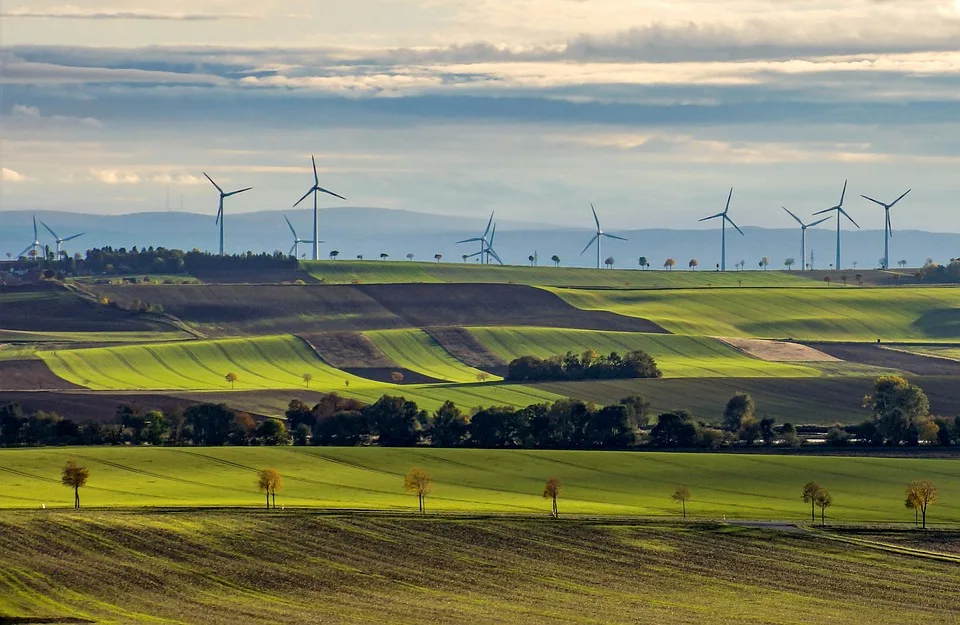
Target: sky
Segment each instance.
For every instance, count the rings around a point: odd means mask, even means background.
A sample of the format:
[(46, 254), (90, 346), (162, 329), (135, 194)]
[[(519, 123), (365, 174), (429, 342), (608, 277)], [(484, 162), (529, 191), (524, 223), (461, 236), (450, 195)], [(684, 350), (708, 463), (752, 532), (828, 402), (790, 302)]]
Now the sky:
[(960, 1), (948, 0), (261, 0), (74, 0), (1, 0), (0, 7), (0, 211), (46, 209), (113, 214), (171, 209), (216, 214), (217, 193), (201, 174), (205, 171), (226, 190), (253, 185), (253, 191), (228, 199), (229, 212), (287, 209), (311, 187), (310, 154), (316, 155), (321, 185), (346, 197), (346, 206), (377, 206), (485, 219), (491, 209), (506, 219), (589, 228), (591, 201), (608, 229), (716, 227), (696, 221), (723, 209), (730, 187), (734, 188), (730, 214), (738, 224), (773, 228), (793, 225), (782, 205), (803, 216), (838, 203), (845, 178), (850, 180), (845, 207), (863, 228), (882, 229), (883, 210), (860, 198), (861, 193), (887, 201), (914, 190), (894, 211), (894, 228), (960, 233)]

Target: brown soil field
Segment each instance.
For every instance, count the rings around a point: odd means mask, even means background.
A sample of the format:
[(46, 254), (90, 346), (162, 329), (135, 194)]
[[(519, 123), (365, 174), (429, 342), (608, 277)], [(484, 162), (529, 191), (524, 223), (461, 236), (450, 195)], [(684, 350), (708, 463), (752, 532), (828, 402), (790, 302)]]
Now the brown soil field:
[(524, 325), (619, 331), (666, 332), (650, 321), (600, 311), (588, 311), (575, 308), (548, 291), (521, 285), (486, 284), (313, 285), (200, 285), (95, 285), (91, 287), (96, 293), (120, 302), (131, 302), (135, 299), (162, 306), (165, 311), (211, 336), (244, 334), (305, 333), (370, 330), (409, 327), (449, 326)]
[(808, 343), (807, 345), (837, 358), (850, 362), (900, 370), (910, 374), (922, 376), (960, 376), (960, 362), (908, 353), (888, 349), (872, 344), (850, 344)]
[(173, 330), (170, 326), (137, 313), (101, 305), (55, 284), (45, 284), (20, 287), (0, 287), (0, 302), (2, 309), (0, 316), (0, 327), (5, 329), (40, 332), (157, 331)]
[(72, 392), (24, 392), (0, 391), (0, 404), (8, 403), (19, 403), (29, 412), (40, 410), (56, 412), (63, 417), (78, 422), (85, 423), (89, 422), (116, 423), (116, 409), (121, 404), (137, 404), (148, 410), (156, 409), (167, 412), (188, 407), (205, 400), (197, 399), (187, 399), (163, 395), (136, 393)]
[(429, 327), (424, 329), (431, 337), (453, 356), (469, 366), (489, 371), (493, 369), (502, 369), (508, 364), (491, 352), (486, 347), (480, 343), (472, 333), (461, 327), (447, 327)]
[(389, 368), (395, 365), (369, 338), (361, 334), (352, 332), (328, 332), (328, 333), (300, 334), (328, 364), (340, 369), (351, 368)]
[(81, 388), (55, 375), (42, 360), (12, 360), (8, 361), (0, 361), (0, 391), (15, 390), (60, 390)]
[(756, 358), (767, 361), (782, 362), (816, 362), (839, 361), (839, 359), (805, 345), (782, 341), (740, 338), (720, 338), (720, 340)]
[(293, 282), (300, 280), (308, 284), (320, 282), (306, 271), (291, 268), (286, 270), (282, 269), (230, 270), (208, 270), (194, 271), (191, 275), (203, 282), (223, 284), (278, 284), (284, 282)]
[(393, 383), (393, 375), (396, 371), (403, 375), (403, 380), (398, 384), (424, 384), (441, 383), (446, 381), (430, 377), (408, 369), (395, 366), (390, 367), (350, 367), (342, 369), (346, 372), (357, 376), (381, 382)]

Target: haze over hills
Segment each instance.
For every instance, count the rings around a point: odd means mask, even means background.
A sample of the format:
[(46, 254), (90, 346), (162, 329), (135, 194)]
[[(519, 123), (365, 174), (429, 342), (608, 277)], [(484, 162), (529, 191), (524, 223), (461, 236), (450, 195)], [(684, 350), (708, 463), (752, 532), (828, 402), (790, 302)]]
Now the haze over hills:
[[(352, 259), (361, 254), (371, 260), (386, 252), (395, 261), (412, 252), (420, 261), (442, 253), (444, 261), (459, 261), (462, 255), (477, 252), (478, 244), (455, 244), (459, 240), (481, 235), (486, 224), (483, 214), (475, 220), (395, 209), (348, 207), (321, 210), (321, 254), (324, 259), (333, 248), (340, 251), (340, 259)], [(70, 254), (101, 246), (158, 246), (216, 251), (218, 230), (211, 215), (181, 212), (148, 212), (113, 216), (49, 211), (5, 211), (0, 214), (0, 254), (16, 254), (31, 242), (34, 214), (64, 237), (84, 231), (84, 236), (65, 246)], [(720, 256), (720, 234), (717, 228), (694, 230), (649, 229), (645, 230), (618, 230), (615, 224), (603, 224), (608, 231), (630, 239), (626, 242), (604, 239), (603, 257), (613, 256), (618, 267), (636, 267), (638, 256), (646, 256), (655, 269), (669, 257), (676, 259), (678, 269), (686, 269), (689, 260), (696, 257), (702, 270), (713, 268)], [(526, 222), (498, 214), (495, 248), (506, 264), (528, 264), (528, 256), (536, 252), (542, 265), (551, 264), (550, 257), (556, 253), (564, 266), (592, 266), (596, 259), (593, 249), (579, 255), (592, 235), (589, 212), (582, 230)], [(310, 238), (312, 227), (311, 210), (290, 210), (227, 215), (225, 248), (229, 252), (288, 252), (293, 238), (282, 218), (287, 214), (302, 239)], [(781, 268), (786, 257), (798, 258), (800, 233), (798, 228), (766, 229), (742, 226), (745, 237), (730, 229), (727, 240), (729, 267), (744, 259), (747, 269), (757, 269), (760, 258), (768, 256), (771, 268)], [(928, 257), (942, 263), (960, 255), (960, 234), (895, 230), (891, 245), (891, 265), (904, 258), (910, 266), (920, 266)], [(843, 236), (843, 267), (850, 268), (855, 260), (861, 269), (876, 267), (883, 251), (883, 230), (845, 230)], [(817, 268), (827, 268), (835, 259), (835, 231), (829, 222), (808, 232), (807, 252), (813, 251)], [(54, 246), (51, 235), (39, 225), (40, 243)], [(310, 244), (301, 244), (300, 253), (309, 255)]]

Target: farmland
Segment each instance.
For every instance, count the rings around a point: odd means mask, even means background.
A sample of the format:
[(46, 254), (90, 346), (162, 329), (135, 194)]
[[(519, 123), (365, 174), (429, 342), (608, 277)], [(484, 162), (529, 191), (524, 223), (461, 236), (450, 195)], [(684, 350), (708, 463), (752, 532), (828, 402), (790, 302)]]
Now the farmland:
[[(439, 380), (468, 383), (476, 381), (483, 372), (468, 366), (456, 359), (449, 353), (427, 333), (419, 329), (366, 332), (365, 336), (371, 339), (376, 346), (394, 362), (402, 367)], [(486, 377), (496, 381), (501, 378), (488, 375)]]
[[(805, 534), (791, 534), (710, 523), (652, 523), (640, 521), (525, 518), (448, 518), (401, 516), (199, 511), (187, 513), (142, 512), (112, 513), (0, 513), (0, 614), (85, 618), (102, 622), (203, 623), (315, 623), (320, 610), (324, 622), (445, 623), (645, 623), (822, 622), (827, 613), (832, 623), (953, 623), (960, 606), (960, 580), (954, 565)], [(929, 593), (931, 601), (904, 601), (918, 587)]]
[(805, 340), (870, 341), (925, 340), (960, 341), (960, 288), (907, 288), (897, 289), (849, 287), (848, 288), (694, 289), (666, 291), (552, 289), (555, 293), (574, 306), (587, 310), (603, 310), (650, 320), (675, 333), (714, 336), (774, 338), (791, 338)]

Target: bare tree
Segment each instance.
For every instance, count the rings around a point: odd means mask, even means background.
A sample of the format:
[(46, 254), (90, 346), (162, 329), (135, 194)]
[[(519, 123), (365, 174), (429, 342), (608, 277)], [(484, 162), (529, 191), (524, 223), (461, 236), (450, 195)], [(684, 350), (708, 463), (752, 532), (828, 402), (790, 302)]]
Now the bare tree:
[(266, 506), (269, 510), (271, 506), (271, 497), (273, 501), (273, 508), (276, 509), (275, 497), (277, 491), (282, 489), (283, 483), (281, 475), (274, 469), (264, 469), (259, 472), (258, 487), (260, 491), (265, 493), (266, 497)]
[(690, 500), (691, 494), (688, 488), (684, 487), (679, 487), (672, 495), (671, 497), (673, 501), (681, 503), (683, 512), (683, 517), (685, 520), (686, 516), (685, 506), (686, 502)]
[(802, 498), (803, 502), (811, 504), (811, 521), (815, 521), (815, 500), (818, 493), (824, 489), (815, 481), (810, 481), (804, 485), (803, 489)]
[(235, 383), (238, 379), (237, 373), (230, 372), (225, 375), (225, 380), (231, 385), (231, 389), (235, 388)]
[(914, 504), (920, 511), (922, 522), (922, 528), (926, 529), (926, 516), (928, 506), (939, 502), (939, 493), (936, 486), (930, 481), (926, 480), (921, 480), (910, 483), (906, 489), (908, 501), (912, 496)]
[(432, 481), (430, 475), (426, 470), (417, 467), (413, 467), (405, 477), (404, 482), (404, 489), (415, 494), (418, 499), (419, 510), (421, 514), (425, 514), (425, 499), (432, 489)]
[(63, 485), (74, 489), (74, 508), (79, 510), (80, 506), (79, 488), (85, 486), (89, 477), (89, 469), (80, 465), (74, 460), (69, 460), (66, 464), (62, 472), (61, 481)]
[(560, 481), (556, 478), (551, 478), (546, 482), (542, 497), (552, 500), (552, 511), (551, 513), (554, 518), (558, 518), (559, 515), (558, 510), (557, 500), (560, 494), (561, 488)]
[(825, 509), (833, 503), (832, 497), (827, 490), (821, 488), (814, 497), (814, 502), (818, 508), (819, 506), (821, 513), (821, 526), (825, 525), (824, 521)]

